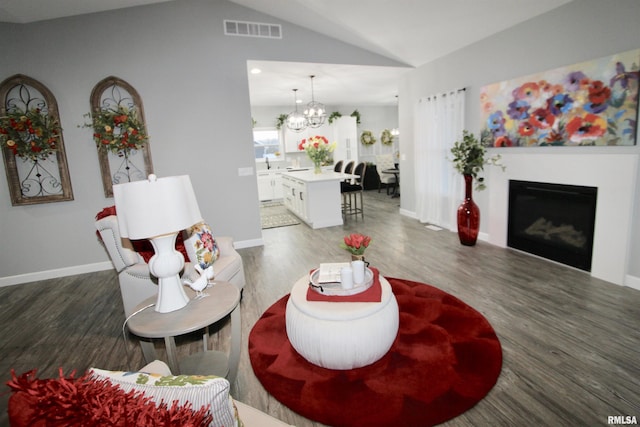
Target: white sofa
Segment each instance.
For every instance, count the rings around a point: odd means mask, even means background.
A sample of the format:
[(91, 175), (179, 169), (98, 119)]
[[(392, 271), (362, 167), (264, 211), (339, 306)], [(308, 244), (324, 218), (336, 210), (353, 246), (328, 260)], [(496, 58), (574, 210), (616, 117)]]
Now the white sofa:
[[(118, 274), (125, 315), (127, 317), (133, 313), (135, 307), (144, 300), (157, 294), (158, 290), (157, 280), (150, 275), (148, 266), (140, 254), (133, 250), (133, 246), (129, 240), (121, 237), (118, 226), (117, 217), (113, 215), (109, 215), (96, 221), (95, 225), (100, 235), (104, 245)], [(233, 241), (231, 237), (218, 237), (214, 236), (220, 250), (219, 258), (213, 263), (216, 280), (226, 281), (235, 285), (242, 291), (245, 284), (245, 275), (242, 259), (233, 246)], [(190, 262), (185, 262), (183, 277), (193, 280), (199, 276)]]

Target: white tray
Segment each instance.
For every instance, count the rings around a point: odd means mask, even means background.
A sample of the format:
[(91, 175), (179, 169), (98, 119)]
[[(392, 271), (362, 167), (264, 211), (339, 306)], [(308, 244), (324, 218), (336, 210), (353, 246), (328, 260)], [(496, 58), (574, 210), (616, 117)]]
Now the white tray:
[(318, 283), (319, 269), (314, 270), (310, 273), (309, 282), (311, 289), (320, 294), (325, 295), (346, 296), (358, 294), (367, 290), (373, 285), (373, 273), (369, 268), (365, 267), (365, 279), (363, 284), (354, 284), (354, 287), (350, 289), (343, 289), (340, 282), (322, 283), (323, 284)]

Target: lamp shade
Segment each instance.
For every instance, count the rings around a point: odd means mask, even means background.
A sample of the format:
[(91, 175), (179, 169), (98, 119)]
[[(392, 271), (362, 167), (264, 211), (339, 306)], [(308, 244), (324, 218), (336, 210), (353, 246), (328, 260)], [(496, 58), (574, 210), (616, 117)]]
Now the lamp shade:
[(145, 239), (170, 233), (174, 233), (187, 228), (203, 220), (199, 208), (190, 179), (188, 175), (159, 178), (150, 174), (148, 180), (144, 180), (114, 185), (113, 190), (120, 232), (122, 236), (132, 239)]

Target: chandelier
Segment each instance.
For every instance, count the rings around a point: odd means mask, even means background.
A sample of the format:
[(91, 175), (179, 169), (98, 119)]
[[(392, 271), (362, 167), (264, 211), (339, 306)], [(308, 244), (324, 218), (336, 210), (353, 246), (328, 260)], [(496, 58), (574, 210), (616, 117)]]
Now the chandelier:
[(311, 81), (311, 88), (312, 100), (308, 103), (304, 112), (304, 117), (306, 118), (309, 127), (316, 128), (321, 126), (324, 124), (326, 117), (326, 109), (324, 104), (315, 101), (314, 96), (313, 80), (315, 76), (311, 75), (310, 77)]
[(308, 126), (308, 122), (306, 117), (302, 113), (298, 112), (297, 105), (297, 89), (293, 89), (294, 95), (294, 100), (295, 110), (288, 115), (286, 120), (286, 124), (287, 128), (291, 130), (296, 132), (300, 132)]

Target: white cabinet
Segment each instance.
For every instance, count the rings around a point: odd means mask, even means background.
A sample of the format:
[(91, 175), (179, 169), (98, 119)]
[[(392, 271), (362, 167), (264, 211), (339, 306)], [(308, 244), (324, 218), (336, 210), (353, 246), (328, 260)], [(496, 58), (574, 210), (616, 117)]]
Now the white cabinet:
[(306, 184), (303, 182), (285, 175), (282, 178), (282, 184), (284, 204), (287, 208), (297, 216), (304, 221), (308, 221), (307, 192)]
[(312, 171), (286, 172), (282, 177), (285, 207), (314, 229), (342, 225), (343, 221), (341, 209), (340, 181), (344, 180), (344, 175), (330, 171), (326, 171), (321, 174), (316, 174)]
[(337, 142), (336, 149), (333, 154), (334, 160), (338, 160), (349, 161), (353, 160), (357, 162), (358, 158), (358, 146), (356, 117), (346, 116), (338, 118), (331, 124), (325, 123), (321, 126), (317, 128), (307, 128), (300, 132), (294, 132), (283, 126), (283, 137), (285, 148), (285, 152), (289, 153), (296, 152), (300, 152), (297, 147), (303, 139), (317, 135), (324, 136), (331, 142)]
[(336, 119), (331, 126), (333, 128), (332, 141), (337, 141), (337, 146), (333, 154), (333, 157), (336, 162), (342, 159), (345, 164), (350, 161), (358, 162), (358, 151), (357, 126), (355, 117), (348, 116)]
[(283, 199), (282, 176), (281, 172), (269, 172), (258, 172), (257, 177), (259, 197), (260, 201)]

